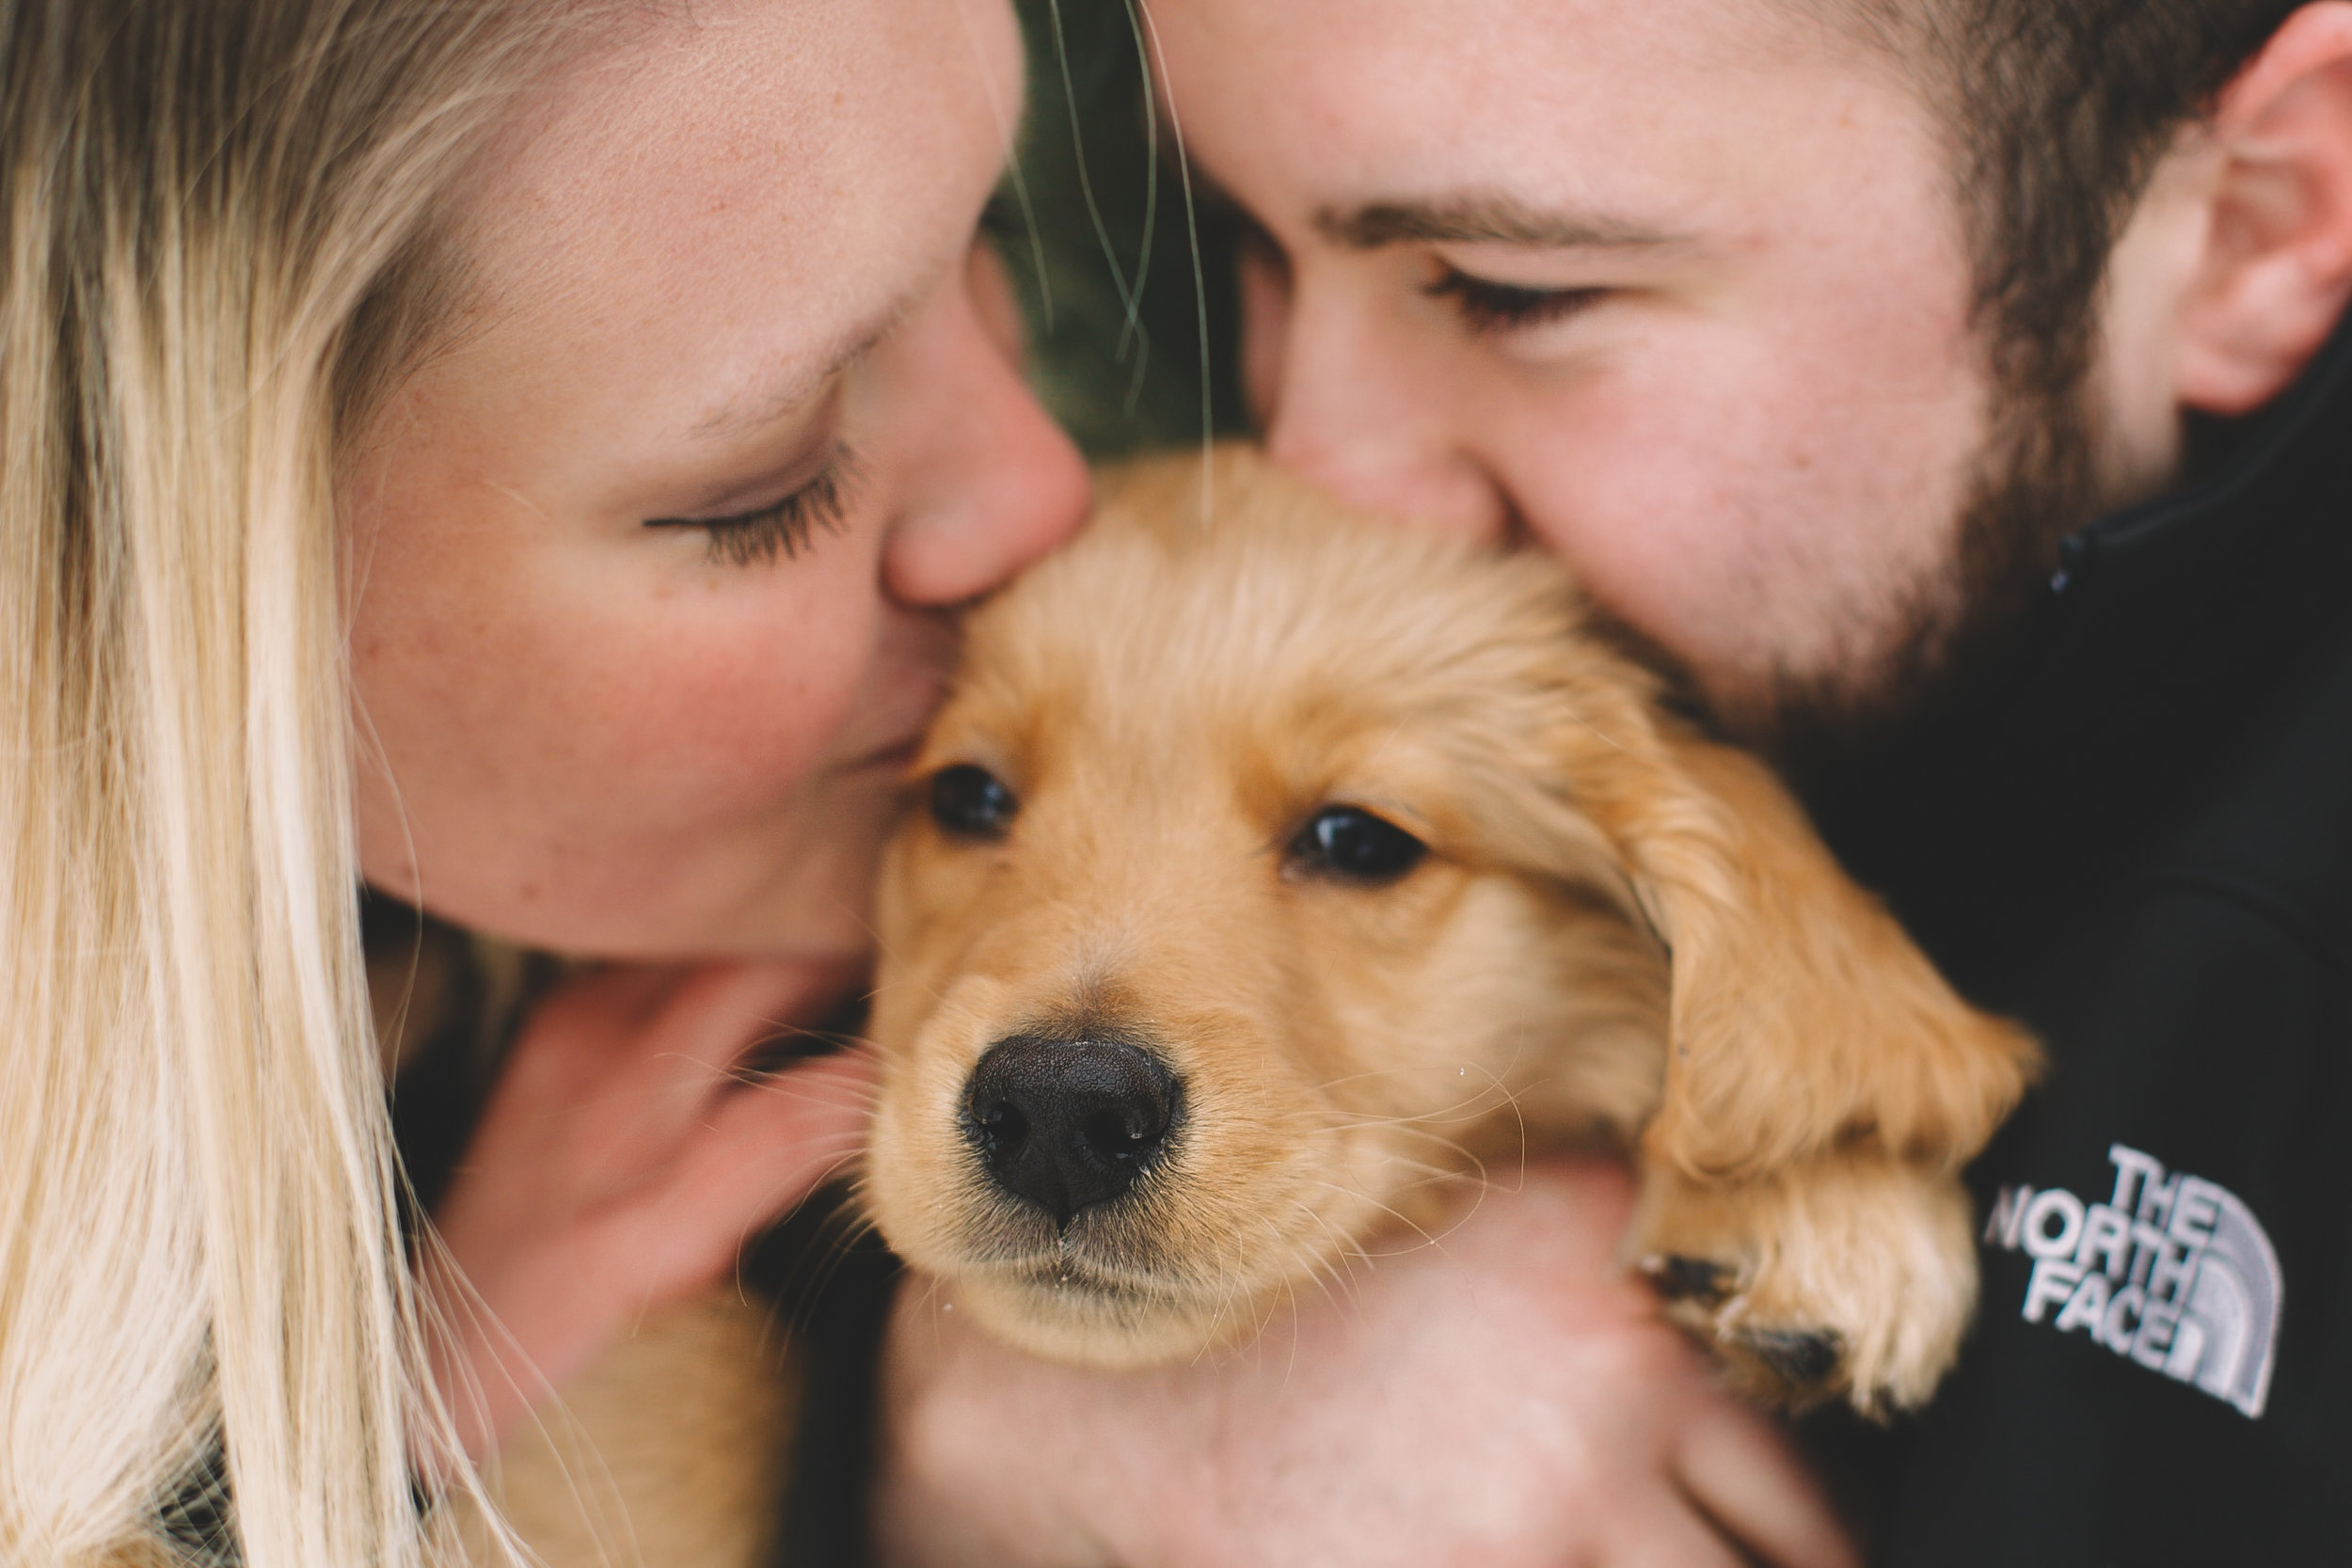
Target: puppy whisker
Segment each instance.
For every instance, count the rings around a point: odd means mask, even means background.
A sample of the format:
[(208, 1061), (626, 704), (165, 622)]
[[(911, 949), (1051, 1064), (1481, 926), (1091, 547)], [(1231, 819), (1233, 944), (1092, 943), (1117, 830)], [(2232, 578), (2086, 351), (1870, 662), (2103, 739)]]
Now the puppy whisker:
[[(1472, 1179), (1483, 1182), (1487, 1180), (1486, 1162), (1469, 1146), (1428, 1128), (1415, 1126), (1407, 1122), (1380, 1125), (1379, 1130), (1397, 1136), (1435, 1145), (1438, 1153), (1452, 1156), (1454, 1164), (1444, 1164), (1414, 1160), (1395, 1149), (1387, 1150), (1382, 1156), (1384, 1163), (1393, 1167), (1419, 1172), (1430, 1180)], [(1337, 1136), (1359, 1132), (1361, 1129), (1315, 1129), (1321, 1136)]]
[(1311, 1184), (1340, 1193), (1353, 1200), (1365, 1203), (1394, 1220), (1401, 1226), (1421, 1237), (1424, 1244), (1435, 1247), (1439, 1243), (1440, 1237), (1432, 1234), (1424, 1227), (1399, 1210), (1364, 1193), (1336, 1183), (1316, 1179), (1310, 1179)]

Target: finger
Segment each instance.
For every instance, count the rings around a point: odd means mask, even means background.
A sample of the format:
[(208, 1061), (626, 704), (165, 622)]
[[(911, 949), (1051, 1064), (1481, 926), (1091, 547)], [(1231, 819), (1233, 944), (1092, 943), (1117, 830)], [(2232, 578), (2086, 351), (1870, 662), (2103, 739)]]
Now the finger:
[(729, 1098), (740, 1087), (732, 1068), (761, 1041), (826, 1008), (855, 978), (855, 971), (831, 966), (730, 963), (697, 968), (677, 977), (628, 1050), (629, 1058), (598, 1091), (598, 1141), (617, 1162), (643, 1164), (667, 1157), (712, 1115), (714, 1102)]
[(568, 978), (532, 1006), (529, 1019), (501, 1069), (501, 1085), (516, 1085), (515, 1093), (535, 1102), (564, 1084), (578, 1084), (584, 1074), (600, 1075), (648, 1023), (689, 971), (672, 967), (630, 965), (601, 968)]
[(823, 1015), (853, 981), (858, 971), (844, 965), (745, 962), (709, 965), (687, 973), (658, 1008), (648, 1028), (647, 1052), (654, 1058), (709, 1069), (729, 1068), (757, 1043), (803, 1026)]
[(771, 1223), (830, 1177), (852, 1164), (862, 1148), (872, 1101), (873, 1065), (869, 1053), (858, 1052), (805, 1063), (740, 1091), (724, 1101), (707, 1126), (691, 1133), (671, 1179), (640, 1208), (634, 1222), (645, 1231), (642, 1243), (667, 1259), (654, 1269), (669, 1287), (690, 1288), (723, 1272), (751, 1234)]
[(704, 1043), (713, 1032), (710, 1006), (726, 1005), (731, 988), (757, 1001), (757, 990), (744, 976), (748, 964), (691, 965), (617, 964), (598, 967), (571, 977), (537, 1004), (501, 1072), (499, 1100), (520, 1113), (585, 1114), (643, 1128), (643, 1098), (651, 1090), (674, 1097), (681, 1087), (707, 1085), (715, 1075), (677, 1047)]
[(1775, 1426), (1760, 1415), (1743, 1408), (1725, 1407), (1704, 1414), (1686, 1427), (1674, 1462), (1677, 1474), (1693, 1500), (1733, 1539), (1773, 1568), (1854, 1568), (1860, 1560), (1820, 1485)]
[(1613, 1511), (1617, 1520), (1600, 1549), (1571, 1555), (1566, 1560), (1597, 1568), (1750, 1568), (1739, 1550), (1687, 1498), (1670, 1487), (1646, 1494), (1644, 1498), (1622, 1497)]
[(874, 1101), (875, 1062), (870, 1052), (862, 1050), (803, 1064), (741, 1088), (720, 1106), (681, 1162), (681, 1186), (694, 1188), (693, 1198), (739, 1208), (763, 1217), (762, 1202), (781, 1203), (789, 1198), (764, 1199), (757, 1195), (764, 1179), (771, 1185), (803, 1190), (820, 1177), (812, 1175), (821, 1164), (828, 1170), (862, 1148)]

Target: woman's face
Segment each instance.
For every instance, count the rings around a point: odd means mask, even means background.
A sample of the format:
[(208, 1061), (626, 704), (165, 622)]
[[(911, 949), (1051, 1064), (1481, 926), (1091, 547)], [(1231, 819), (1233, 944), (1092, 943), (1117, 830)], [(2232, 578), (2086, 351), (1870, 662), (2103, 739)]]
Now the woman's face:
[(467, 196), (458, 230), (469, 303), (447, 345), (391, 397), (350, 463), (360, 855), (368, 880), (469, 926), (577, 953), (645, 958), (731, 952), (834, 958), (863, 951), (870, 867), (902, 764), (933, 705), (951, 635), (944, 611), (994, 586), (1074, 528), (1088, 499), (1077, 455), (1025, 392), (1010, 357), (1017, 324), (992, 263), (971, 242), (1021, 103), (1019, 36), (999, 0), (739, 1), (658, 24), (572, 67), (519, 110)]

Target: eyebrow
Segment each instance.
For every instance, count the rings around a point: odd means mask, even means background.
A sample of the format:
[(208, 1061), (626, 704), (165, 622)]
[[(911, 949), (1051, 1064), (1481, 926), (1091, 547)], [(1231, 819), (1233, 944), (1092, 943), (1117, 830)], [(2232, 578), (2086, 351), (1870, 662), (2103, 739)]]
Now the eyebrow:
[(1649, 247), (1677, 244), (1688, 238), (1605, 214), (1545, 211), (1505, 198), (1473, 198), (1443, 201), (1383, 200), (1348, 208), (1325, 208), (1315, 214), (1315, 227), (1324, 236), (1347, 248), (1368, 250), (1404, 243), (1500, 244), (1546, 248), (1607, 248)]
[(759, 390), (736, 394), (696, 421), (691, 432), (696, 439), (718, 439), (734, 436), (780, 421), (806, 408), (829, 384), (865, 358), (906, 314), (906, 301), (893, 306), (876, 322), (846, 337), (815, 372)]

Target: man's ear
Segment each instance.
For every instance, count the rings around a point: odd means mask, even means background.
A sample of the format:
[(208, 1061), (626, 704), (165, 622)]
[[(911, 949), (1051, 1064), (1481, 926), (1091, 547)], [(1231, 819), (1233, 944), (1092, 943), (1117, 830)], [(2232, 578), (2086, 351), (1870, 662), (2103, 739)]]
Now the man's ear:
[(2174, 368), (2175, 392), (2183, 406), (2223, 417), (2251, 412), (2284, 391), (2327, 340), (2352, 299), (2352, 2), (2324, 0), (2297, 9), (2221, 93), (2206, 128), (2209, 152), (2218, 158), (2202, 255), (2181, 301)]

